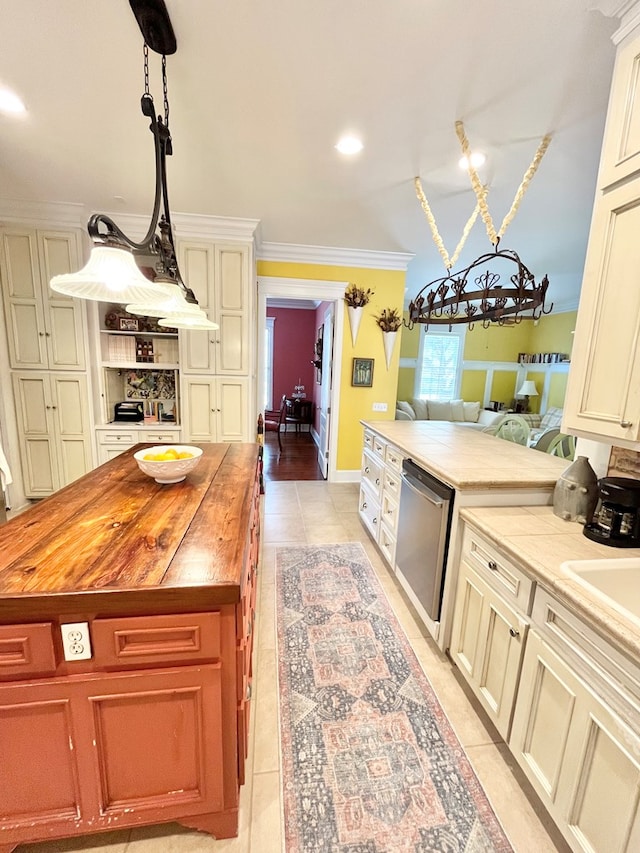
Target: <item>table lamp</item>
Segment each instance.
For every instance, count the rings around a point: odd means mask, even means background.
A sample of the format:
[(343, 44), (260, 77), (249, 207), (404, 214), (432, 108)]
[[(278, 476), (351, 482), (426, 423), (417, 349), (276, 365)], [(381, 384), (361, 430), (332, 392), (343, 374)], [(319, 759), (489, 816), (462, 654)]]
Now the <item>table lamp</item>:
[(524, 407), (525, 412), (529, 412), (529, 398), (533, 396), (538, 396), (538, 393), (535, 384), (532, 380), (525, 380), (517, 392), (517, 396), (525, 398)]

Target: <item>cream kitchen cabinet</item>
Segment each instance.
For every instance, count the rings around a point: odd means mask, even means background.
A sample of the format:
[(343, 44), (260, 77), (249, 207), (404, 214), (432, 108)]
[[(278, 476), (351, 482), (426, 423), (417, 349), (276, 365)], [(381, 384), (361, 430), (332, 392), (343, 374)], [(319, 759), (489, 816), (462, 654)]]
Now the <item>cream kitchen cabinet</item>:
[(459, 570), (451, 639), (450, 654), (503, 738), (508, 738), (529, 624), (527, 616), (530, 609), (533, 584), (524, 574), (471, 528), (465, 527), (463, 535), (462, 558)]
[(593, 689), (591, 680), (577, 674), (576, 670), (547, 644), (536, 630), (532, 630), (528, 638), (510, 745), (513, 753), (573, 850), (591, 853), (631, 853), (640, 849), (640, 814), (638, 804), (638, 792), (640, 788), (640, 736), (638, 730), (638, 707), (627, 699), (627, 711), (636, 721), (636, 730)]
[(156, 444), (180, 444), (180, 429), (168, 429), (161, 427), (156, 429), (128, 427), (124, 425), (114, 426), (95, 429), (98, 446), (98, 464), (103, 464), (138, 443), (145, 442)]
[(614, 70), (578, 313), (564, 410), (563, 431), (580, 435), (603, 437), (630, 447), (640, 441), (640, 367), (638, 360), (640, 341), (640, 294), (637, 286), (640, 252), (637, 236), (640, 218), (640, 33), (637, 28), (619, 44)]
[(12, 374), (25, 493), (28, 498), (43, 498), (87, 473), (93, 466), (92, 461), (87, 381), (83, 374), (60, 373), (40, 373), (25, 371)]
[(77, 270), (80, 265), (81, 252), (79, 231), (44, 230), (6, 226), (1, 231), (0, 271), (7, 329), (10, 364), (13, 369), (84, 371), (86, 364), (86, 321), (82, 302), (51, 291), (48, 284), (52, 276)]
[(365, 429), (361, 471), (361, 480), (359, 500), (359, 512), (361, 520), (377, 544), (390, 567), (395, 571), (395, 557), (401, 476), (403, 456), (398, 449), (391, 445), (369, 430)]
[(247, 246), (232, 244), (222, 244), (203, 241), (184, 241), (179, 245), (180, 265), (184, 279), (193, 290), (200, 305), (220, 328), (212, 331), (185, 331), (180, 334), (180, 359), (181, 369), (184, 374), (248, 375), (250, 371), (250, 320), (252, 313), (250, 283), (250, 251)]
[(230, 442), (254, 440), (249, 422), (249, 388), (247, 379), (240, 377), (208, 377), (182, 376), (183, 430), (186, 442)]

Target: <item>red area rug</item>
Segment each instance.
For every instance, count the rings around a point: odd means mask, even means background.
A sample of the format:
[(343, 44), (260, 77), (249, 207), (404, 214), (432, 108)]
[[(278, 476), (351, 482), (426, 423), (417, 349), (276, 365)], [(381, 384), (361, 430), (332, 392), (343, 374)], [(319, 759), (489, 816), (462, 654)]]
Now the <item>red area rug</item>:
[(433, 853), (505, 853), (512, 850), (478, 780), (388, 602), (360, 542), (320, 546), (291, 546), (276, 550), (277, 617), (284, 822), (287, 853)]

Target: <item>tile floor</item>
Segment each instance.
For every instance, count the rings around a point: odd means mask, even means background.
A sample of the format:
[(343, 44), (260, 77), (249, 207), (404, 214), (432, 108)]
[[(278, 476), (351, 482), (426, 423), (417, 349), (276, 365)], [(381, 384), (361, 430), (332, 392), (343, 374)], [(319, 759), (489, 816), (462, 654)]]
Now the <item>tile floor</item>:
[(361, 524), (357, 512), (358, 489), (357, 485), (291, 481), (267, 482), (264, 509), (262, 571), (260, 576), (257, 645), (255, 651), (255, 700), (247, 781), (241, 793), (240, 833), (237, 839), (217, 841), (203, 834), (181, 828), (174, 823), (70, 840), (20, 846), (15, 853), (70, 853), (81, 850), (96, 853), (283, 853), (281, 827), (274, 608), (275, 600), (274, 574), (276, 545), (291, 543), (328, 543), (362, 541), (391, 604), (486, 791), (516, 853), (569, 853), (569, 849), (544, 812), (497, 733), (473, 700), (450, 661), (442, 655), (430, 638), (424, 635), (410, 605)]

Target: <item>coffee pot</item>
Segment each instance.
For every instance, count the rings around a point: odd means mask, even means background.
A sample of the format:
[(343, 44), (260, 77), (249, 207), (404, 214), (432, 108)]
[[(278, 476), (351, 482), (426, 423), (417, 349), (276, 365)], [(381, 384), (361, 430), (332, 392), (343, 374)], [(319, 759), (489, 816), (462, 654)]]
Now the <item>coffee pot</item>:
[(615, 547), (640, 547), (640, 480), (620, 477), (606, 477), (598, 480), (598, 501), (592, 517), (583, 528), (584, 535), (596, 542)]

